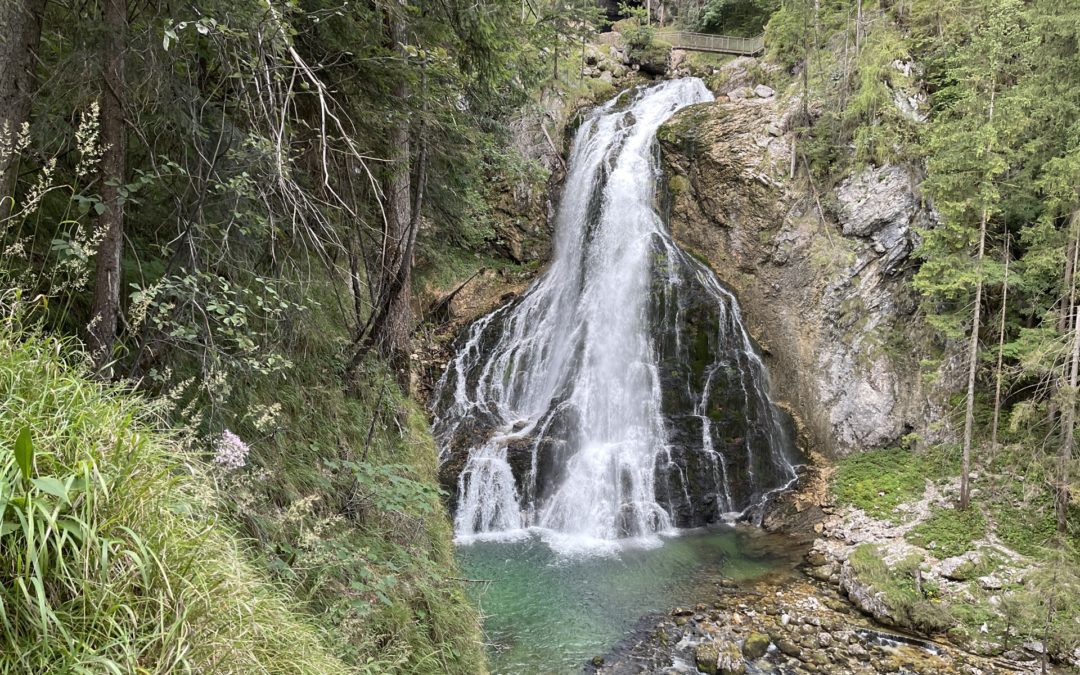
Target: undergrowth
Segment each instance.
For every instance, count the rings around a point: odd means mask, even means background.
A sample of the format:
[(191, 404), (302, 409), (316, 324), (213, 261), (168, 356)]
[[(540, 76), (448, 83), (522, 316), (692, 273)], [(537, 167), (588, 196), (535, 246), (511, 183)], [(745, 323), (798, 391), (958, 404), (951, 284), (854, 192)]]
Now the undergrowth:
[[(415, 401), (405, 396), (389, 371), (374, 359), (363, 364), (348, 392), (342, 384), (348, 332), (332, 312), (319, 312), (288, 336), (293, 364), (285, 387), (259, 376), (237, 383), (222, 416), (240, 436), (254, 439), (248, 467), (222, 476), (222, 488), (231, 495), (227, 507), (261, 551), (269, 569), (332, 634), (347, 662), (367, 673), (418, 672), (475, 673), (485, 670), (477, 615), (457, 579), (450, 524), (437, 489), (437, 453), (424, 412)], [(273, 410), (271, 418), (252, 412)]]
[(948, 455), (940, 449), (933, 449), (921, 452), (899, 448), (869, 450), (839, 460), (832, 488), (838, 503), (849, 505), (862, 509), (872, 516), (898, 523), (902, 515), (895, 510), (898, 505), (917, 500), (921, 497), (925, 489), (926, 480), (940, 479), (952, 474), (953, 464)]
[(973, 549), (973, 541), (980, 539), (986, 534), (987, 524), (983, 514), (976, 507), (967, 510), (949, 509), (939, 509), (932, 513), (930, 517), (910, 530), (905, 537), (912, 543), (929, 549), (939, 558), (957, 556)]
[(233, 533), (214, 516), (218, 501), (207, 485), (200, 463), (180, 451), (177, 439), (162, 431), (152, 407), (128, 392), (91, 381), (81, 363), (85, 357), (73, 342), (38, 336), (9, 318), (0, 325), (0, 509), (4, 513), (0, 539), (0, 622), (3, 626), (0, 672), (45, 673), (345, 673), (346, 665), (324, 645), (323, 633), (289, 605), (279, 588), (245, 558)]

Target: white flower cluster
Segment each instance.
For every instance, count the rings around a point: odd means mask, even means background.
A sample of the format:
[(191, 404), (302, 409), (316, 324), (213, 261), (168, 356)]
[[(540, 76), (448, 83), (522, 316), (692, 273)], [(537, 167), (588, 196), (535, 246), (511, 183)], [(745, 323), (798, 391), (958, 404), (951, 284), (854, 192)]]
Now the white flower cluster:
[(97, 166), (101, 159), (104, 149), (98, 142), (100, 129), (99, 124), (100, 107), (97, 101), (93, 101), (89, 109), (81, 114), (80, 124), (76, 134), (76, 144), (79, 154), (79, 159), (76, 169), (76, 177), (81, 178), (96, 172)]
[(215, 446), (215, 455), (213, 461), (228, 471), (239, 469), (246, 466), (247, 457), (251, 448), (234, 433), (226, 429), (219, 438)]

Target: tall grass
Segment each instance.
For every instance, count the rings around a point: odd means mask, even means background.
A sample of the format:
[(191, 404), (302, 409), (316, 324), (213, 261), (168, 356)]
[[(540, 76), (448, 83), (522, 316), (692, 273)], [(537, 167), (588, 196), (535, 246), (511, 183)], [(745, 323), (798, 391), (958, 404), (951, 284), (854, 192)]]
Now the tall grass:
[(175, 439), (157, 429), (151, 408), (130, 393), (92, 381), (79, 363), (84, 358), (72, 342), (25, 333), (10, 318), (0, 322), (0, 662), (0, 672), (57, 673), (347, 673), (347, 667), (324, 647), (319, 630), (295, 613), (275, 587), (246, 560), (232, 533), (214, 519), (215, 497), (201, 478), (201, 466), (176, 450)]

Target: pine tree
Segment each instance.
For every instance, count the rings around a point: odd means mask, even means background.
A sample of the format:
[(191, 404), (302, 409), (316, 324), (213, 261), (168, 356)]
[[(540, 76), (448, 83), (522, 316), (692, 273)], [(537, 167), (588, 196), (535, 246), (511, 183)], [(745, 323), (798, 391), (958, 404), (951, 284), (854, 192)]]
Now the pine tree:
[(1002, 211), (999, 182), (1009, 168), (1014, 140), (1022, 131), (1025, 100), (1010, 86), (1028, 69), (1027, 60), (1034, 44), (1023, 20), (1023, 5), (1017, 0), (989, 0), (981, 4), (969, 40), (949, 62), (950, 85), (936, 94), (942, 109), (931, 128), (927, 142), (930, 157), (925, 188), (943, 218), (940, 226), (926, 231), (919, 254), (925, 259), (913, 283), (927, 300), (929, 320), (948, 336), (956, 338), (967, 333), (967, 369), (960, 504), (965, 509), (970, 501), (969, 479), (974, 431), (974, 416), (983, 294), (988, 275), (997, 276), (996, 265), (984, 260), (986, 242)]

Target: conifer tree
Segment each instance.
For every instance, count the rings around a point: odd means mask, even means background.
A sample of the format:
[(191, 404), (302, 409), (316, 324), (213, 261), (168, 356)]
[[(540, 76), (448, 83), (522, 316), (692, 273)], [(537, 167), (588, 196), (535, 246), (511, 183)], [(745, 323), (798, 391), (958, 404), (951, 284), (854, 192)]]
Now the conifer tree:
[(943, 107), (927, 137), (929, 173), (925, 188), (942, 216), (941, 225), (925, 232), (920, 254), (924, 260), (913, 284), (927, 298), (931, 322), (953, 339), (967, 334), (967, 366), (960, 504), (965, 509), (970, 501), (969, 479), (974, 431), (974, 412), (984, 285), (989, 274), (997, 275), (997, 265), (984, 260), (985, 244), (1001, 213), (999, 182), (1009, 168), (1014, 139), (1022, 132), (1025, 102), (1011, 86), (1025, 70), (1033, 42), (1023, 20), (1023, 4), (1017, 0), (985, 0), (980, 6), (968, 41), (947, 64), (950, 84), (936, 95)]

